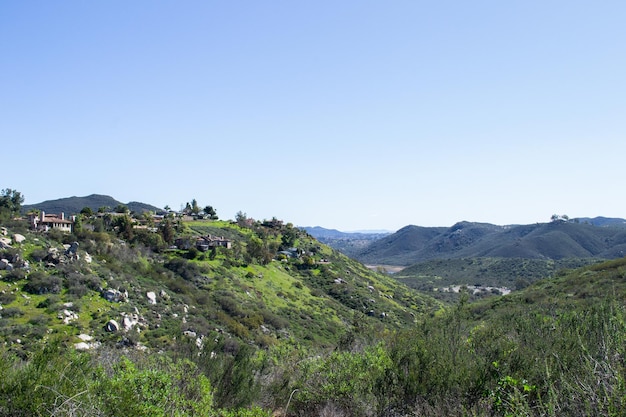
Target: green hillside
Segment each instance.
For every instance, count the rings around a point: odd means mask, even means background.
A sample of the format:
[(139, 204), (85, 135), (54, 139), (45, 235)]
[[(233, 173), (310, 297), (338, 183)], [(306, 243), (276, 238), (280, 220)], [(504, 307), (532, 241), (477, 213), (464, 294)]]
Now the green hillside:
[[(159, 237), (134, 232), (130, 240), (104, 232), (78, 232), (74, 235), (33, 234), (24, 230), (25, 241), (2, 251), (2, 258), (29, 262), (29, 269), (16, 267), (11, 271), (1, 271), (0, 291), (4, 292), (1, 302), (3, 309), (2, 336), (17, 350), (25, 350), (41, 337), (62, 334), (69, 340), (83, 332), (93, 337), (95, 342), (118, 342), (126, 337), (133, 343), (155, 349), (164, 349), (186, 331), (198, 337), (214, 337), (216, 331), (240, 342), (266, 347), (288, 339), (321, 347), (335, 344), (357, 316), (381, 330), (411, 326), (416, 314), (436, 310), (440, 306), (431, 299), (417, 295), (387, 276), (377, 274), (313, 239), (305, 233), (290, 226), (264, 225), (258, 222), (250, 227), (242, 227), (230, 222), (193, 221), (178, 224), (180, 236), (218, 235), (232, 240), (232, 249), (218, 248), (212, 251), (151, 249), (141, 242)], [(106, 333), (105, 324), (112, 319), (121, 323), (130, 314), (138, 321), (137, 329), (116, 335)], [(51, 253), (64, 254), (68, 243), (79, 242), (78, 260), (50, 263)], [(287, 234), (299, 254), (294, 258), (278, 253)], [(107, 302), (102, 295), (108, 290), (129, 292), (122, 303)], [(78, 318), (63, 326), (58, 318), (66, 309), (77, 313)], [(146, 295), (149, 291), (157, 295), (153, 305)]]

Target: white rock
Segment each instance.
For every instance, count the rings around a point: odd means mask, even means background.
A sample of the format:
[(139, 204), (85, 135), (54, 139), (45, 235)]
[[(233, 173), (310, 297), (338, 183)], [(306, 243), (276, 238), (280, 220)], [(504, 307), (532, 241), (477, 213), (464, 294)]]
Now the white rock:
[(154, 304), (153, 305), (157, 303), (156, 299), (156, 295), (155, 292), (151, 291), (149, 293), (148, 291), (146, 295), (148, 299), (150, 304)]
[(14, 234), (13, 237), (13, 241), (17, 243), (21, 243), (27, 239), (22, 235), (20, 234)]
[(112, 319), (108, 321), (105, 326), (105, 330), (108, 332), (117, 332), (120, 328), (119, 324), (114, 320)]
[(81, 334), (77, 337), (84, 342), (87, 342), (92, 340), (93, 338), (92, 336), (85, 334)]
[(80, 350), (88, 350), (92, 347), (87, 343), (83, 342), (79, 342), (74, 344), (75, 349)]

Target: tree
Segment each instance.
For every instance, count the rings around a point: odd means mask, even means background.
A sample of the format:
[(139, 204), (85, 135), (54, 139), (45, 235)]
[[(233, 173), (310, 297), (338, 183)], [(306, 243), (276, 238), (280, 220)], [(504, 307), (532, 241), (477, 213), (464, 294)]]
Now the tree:
[(217, 220), (218, 218), (218, 217), (215, 210), (212, 206), (208, 205), (203, 210), (205, 214), (209, 216), (209, 219), (213, 220)]
[(164, 241), (168, 244), (172, 244), (174, 240), (175, 234), (174, 226), (173, 225), (171, 219), (166, 219), (160, 223), (159, 228), (159, 232), (161, 235)]
[(199, 207), (197, 202), (196, 199), (192, 199), (191, 208), (191, 210), (192, 214), (196, 215), (199, 214), (200, 210), (200, 207)]
[(115, 208), (115, 212), (118, 213), (129, 213), (130, 211), (128, 207), (126, 205), (122, 204), (118, 204)]
[(12, 217), (20, 213), (21, 208), (21, 204), (24, 202), (24, 198), (21, 193), (15, 190), (8, 188), (7, 189), (3, 189), (0, 195), (0, 216), (8, 218)]
[(235, 216), (235, 220), (237, 224), (241, 227), (246, 227), (250, 225), (252, 219), (248, 218), (246, 213), (241, 211), (238, 211)]
[(121, 235), (125, 239), (130, 241), (134, 235), (133, 225), (133, 221), (131, 217), (127, 214), (115, 217), (113, 221), (113, 225), (117, 230), (119, 235)]
[(80, 212), (80, 214), (85, 215), (83, 216), (89, 217), (93, 216), (93, 210), (89, 207), (85, 206)]

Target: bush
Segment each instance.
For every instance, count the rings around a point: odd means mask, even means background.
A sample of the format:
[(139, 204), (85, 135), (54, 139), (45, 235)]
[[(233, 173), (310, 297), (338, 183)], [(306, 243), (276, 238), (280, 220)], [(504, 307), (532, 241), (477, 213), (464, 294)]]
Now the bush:
[(148, 361), (145, 365), (135, 364), (125, 357), (113, 367), (113, 375), (109, 377), (101, 370), (99, 375), (97, 391), (102, 402), (103, 411), (105, 415), (116, 416), (120, 415), (129, 416), (145, 417), (179, 415), (211, 415), (213, 398), (209, 381), (206, 377), (198, 372), (196, 366), (188, 361), (173, 363), (166, 357), (160, 356)]
[(49, 294), (47, 293), (57, 294), (61, 292), (61, 288), (62, 280), (58, 276), (46, 274), (42, 272), (33, 272), (28, 278), (28, 280), (22, 289), (31, 294)]
[(10, 293), (6, 292), (7, 293), (0, 293), (0, 305), (6, 305), (12, 303), (17, 297), (14, 293)]
[(8, 282), (14, 283), (15, 282), (20, 281), (26, 278), (26, 272), (22, 269), (13, 269), (3, 276), (3, 281)]
[(3, 309), (0, 313), (3, 317), (7, 317), (11, 318), (23, 316), (25, 314), (24, 313), (20, 308), (16, 307), (11, 307)]

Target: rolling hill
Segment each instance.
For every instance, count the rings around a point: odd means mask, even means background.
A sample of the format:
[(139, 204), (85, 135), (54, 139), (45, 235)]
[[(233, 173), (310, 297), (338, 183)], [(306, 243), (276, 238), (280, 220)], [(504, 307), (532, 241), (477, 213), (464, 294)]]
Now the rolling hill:
[(131, 212), (141, 213), (145, 211), (160, 211), (161, 209), (152, 205), (139, 202), (134, 202), (123, 203), (116, 200), (111, 196), (95, 194), (82, 197), (70, 197), (44, 201), (44, 202), (22, 206), (22, 212), (25, 213), (32, 209), (36, 209), (51, 213), (63, 213), (70, 215), (79, 213), (83, 208), (88, 207), (95, 211), (102, 207), (107, 207), (112, 210), (119, 205), (124, 205), (128, 207)]
[(482, 223), (460, 222), (449, 228), (429, 228), (414, 226), (408, 226), (393, 234), (373, 242), (353, 257), (364, 263), (409, 266), (426, 260), (486, 257), (537, 259), (594, 258), (611, 259), (623, 256), (626, 252), (626, 230), (620, 226), (614, 226), (613, 221), (606, 226), (596, 226), (587, 222), (567, 221), (554, 222), (525, 225), (499, 226)]

